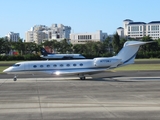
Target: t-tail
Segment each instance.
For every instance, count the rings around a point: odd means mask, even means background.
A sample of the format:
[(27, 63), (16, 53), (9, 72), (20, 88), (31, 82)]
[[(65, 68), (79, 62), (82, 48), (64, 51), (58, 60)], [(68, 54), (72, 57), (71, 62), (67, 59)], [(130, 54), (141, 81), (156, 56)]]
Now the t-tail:
[(123, 48), (121, 50), (115, 57), (121, 59), (121, 64), (118, 66), (125, 66), (123, 65), (133, 64), (138, 51), (141, 45), (143, 45), (147, 43), (154, 42), (152, 41), (148, 42), (134, 41), (127, 41), (126, 43), (125, 41)]
[(47, 56), (48, 54), (52, 54), (48, 52), (43, 48), (41, 48), (41, 53), (43, 56)]

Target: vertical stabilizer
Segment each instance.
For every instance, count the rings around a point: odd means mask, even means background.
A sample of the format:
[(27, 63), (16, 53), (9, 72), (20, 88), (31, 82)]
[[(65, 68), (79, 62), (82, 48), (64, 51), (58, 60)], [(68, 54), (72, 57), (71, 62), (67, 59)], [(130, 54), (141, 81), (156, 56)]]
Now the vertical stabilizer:
[(46, 55), (51, 54), (49, 53), (43, 48), (41, 48), (41, 54), (45, 56), (48, 56)]
[(149, 42), (134, 41), (128, 41), (126, 42), (125, 42), (123, 47), (119, 53), (118, 53), (116, 57), (122, 60), (122, 63), (123, 65), (132, 64), (134, 63), (135, 58), (140, 46), (144, 44), (149, 43)]

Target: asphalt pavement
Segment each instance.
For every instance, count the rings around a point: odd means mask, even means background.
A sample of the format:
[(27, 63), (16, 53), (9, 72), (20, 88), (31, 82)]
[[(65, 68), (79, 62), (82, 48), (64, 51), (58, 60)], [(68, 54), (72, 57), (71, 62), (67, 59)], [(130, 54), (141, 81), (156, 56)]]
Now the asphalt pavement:
[[(136, 77), (134, 76), (140, 77), (138, 76), (145, 77), (153, 77), (160, 76), (160, 71), (152, 70), (154, 71), (109, 71), (101, 72), (96, 74), (90, 75), (86, 75), (90, 77), (90, 76), (94, 78), (104, 78), (119, 77)], [(22, 75), (18, 75), (18, 78), (54, 78), (59, 76), (45, 75), (37, 75), (26, 74)], [(0, 75), (0, 79), (11, 78), (15, 77), (13, 76), (15, 75), (2, 73)]]
[(109, 72), (110, 71), (97, 74), (91, 77), (90, 76), (85, 80), (81, 80), (77, 77), (68, 77), (38, 76), (26, 75), (18, 76), (18, 81), (12, 81), (12, 75), (0, 74), (0, 120), (159, 120), (160, 116), (160, 76), (159, 71), (143, 71)]

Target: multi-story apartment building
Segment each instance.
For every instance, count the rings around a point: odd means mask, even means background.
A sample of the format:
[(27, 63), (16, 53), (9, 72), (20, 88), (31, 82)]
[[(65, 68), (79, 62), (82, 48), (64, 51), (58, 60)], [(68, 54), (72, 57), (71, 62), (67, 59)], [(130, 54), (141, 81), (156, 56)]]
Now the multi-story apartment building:
[(30, 29), (32, 30), (27, 31), (26, 34), (26, 42), (34, 42), (38, 44), (39, 44), (45, 41), (46, 40), (50, 40), (57, 39), (55, 40), (69, 39), (69, 35), (71, 30), (71, 27), (62, 25), (63, 24), (56, 25), (58, 24), (52, 24), (52, 26), (50, 27), (48, 27), (44, 25), (37, 25), (32, 28)]
[(106, 39), (108, 35), (106, 34), (108, 33), (104, 33), (100, 30), (94, 33), (74, 33), (70, 34), (70, 42), (73, 44), (85, 44), (86, 42), (93, 41), (102, 41)]
[(123, 28), (121, 27), (117, 28), (117, 33), (122, 37), (137, 38), (141, 38), (145, 36), (149, 36), (148, 35), (153, 39), (157, 39), (160, 38), (160, 21), (152, 21), (148, 23), (142, 22), (133, 22), (132, 20), (128, 19), (127, 19), (123, 21)]
[(19, 38), (20, 38), (19, 33), (9, 32), (6, 36), (8, 40), (9, 41), (14, 42), (18, 42)]

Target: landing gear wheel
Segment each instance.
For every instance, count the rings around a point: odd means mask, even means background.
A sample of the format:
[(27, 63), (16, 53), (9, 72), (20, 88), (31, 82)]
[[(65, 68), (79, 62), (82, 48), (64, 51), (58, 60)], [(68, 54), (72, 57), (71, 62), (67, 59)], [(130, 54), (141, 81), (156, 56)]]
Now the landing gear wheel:
[(85, 76), (79, 78), (82, 80), (85, 80)]

